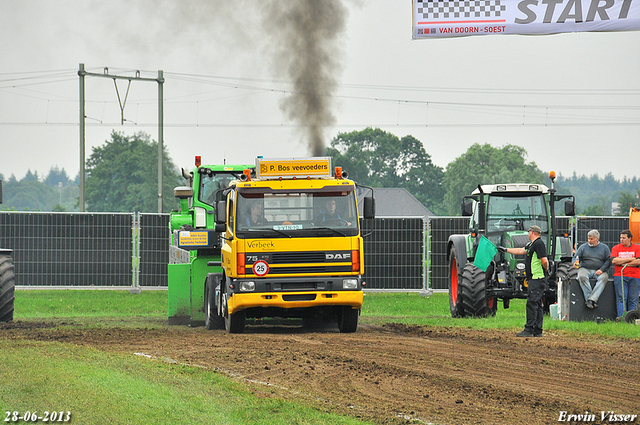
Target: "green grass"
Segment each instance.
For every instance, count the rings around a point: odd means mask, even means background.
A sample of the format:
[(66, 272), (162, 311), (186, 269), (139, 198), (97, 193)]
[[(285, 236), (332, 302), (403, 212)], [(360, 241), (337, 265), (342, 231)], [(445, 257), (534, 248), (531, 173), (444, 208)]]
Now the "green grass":
[[(510, 308), (505, 310), (500, 303), (495, 317), (479, 318), (451, 318), (450, 313), (447, 293), (435, 293), (430, 298), (423, 297), (416, 293), (366, 293), (361, 319), (363, 323), (381, 324), (387, 322), (398, 322), (402, 323), (429, 326), (458, 327), (473, 329), (502, 329), (512, 331), (522, 330), (526, 315), (525, 310), (526, 300), (511, 300)], [(625, 338), (640, 339), (640, 327), (622, 322), (609, 321), (599, 324), (592, 322), (568, 322), (551, 320), (549, 316), (545, 316), (544, 323), (544, 329), (565, 332), (569, 335), (590, 335), (602, 337)]]
[[(304, 405), (273, 398), (258, 398), (242, 384), (214, 371), (123, 354), (116, 354), (64, 343), (2, 338), (0, 328), (0, 412), (5, 420), (7, 411), (30, 412), (71, 411), (73, 424), (130, 424), (145, 423), (164, 424), (187, 423), (244, 424), (347, 424), (364, 423), (353, 418), (323, 413)], [(39, 290), (16, 292), (14, 321), (52, 321), (61, 325), (68, 323), (90, 327), (107, 327), (114, 326), (162, 328), (168, 326), (166, 318), (167, 291), (144, 291), (140, 294), (131, 294), (126, 291)], [(501, 329), (509, 333), (523, 329), (525, 300), (512, 300), (510, 309), (504, 310), (500, 305), (496, 317), (454, 319), (450, 317), (447, 294), (437, 293), (427, 299), (416, 293), (366, 293), (361, 319), (362, 324), (380, 324), (391, 322), (438, 327), (457, 327), (473, 329)], [(593, 337), (607, 343), (619, 338), (640, 338), (640, 326), (613, 322), (606, 323), (553, 321), (545, 317), (545, 328), (559, 334)]]
[(89, 348), (54, 342), (37, 342), (0, 339), (0, 350), (2, 357), (0, 364), (0, 411), (5, 419), (8, 412), (37, 412), (41, 417), (47, 411), (70, 412), (72, 424), (190, 424), (194, 423), (237, 424), (348, 424), (365, 423), (351, 418), (320, 412), (306, 406), (277, 399), (261, 399), (252, 394), (242, 385), (214, 372), (194, 367), (151, 360), (130, 355), (111, 354)]
[[(172, 424), (181, 423), (256, 424), (272, 425), (281, 424), (356, 424), (368, 423), (349, 417), (322, 412), (304, 405), (275, 398), (260, 398), (253, 394), (245, 385), (214, 371), (130, 355), (110, 353), (66, 343), (10, 339), (2, 339), (0, 333), (0, 412), (5, 420), (8, 412), (37, 412), (41, 417), (45, 411), (71, 411), (73, 424)], [(69, 290), (16, 291), (14, 321), (32, 322), (49, 321), (63, 325), (71, 323), (75, 326), (98, 327), (120, 326), (154, 328), (166, 327), (167, 291), (144, 291), (140, 294), (131, 294), (127, 291)]]
[(45, 319), (53, 318), (104, 317), (120, 318), (139, 317), (158, 319), (167, 319), (167, 291), (144, 291), (139, 294), (133, 294), (123, 290), (29, 290), (16, 292), (15, 309), (14, 315), (17, 320), (34, 318)]

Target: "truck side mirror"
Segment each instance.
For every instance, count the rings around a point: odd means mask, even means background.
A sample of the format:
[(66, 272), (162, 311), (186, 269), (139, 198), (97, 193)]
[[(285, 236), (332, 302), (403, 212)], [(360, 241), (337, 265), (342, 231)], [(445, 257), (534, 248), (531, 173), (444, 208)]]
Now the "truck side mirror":
[(462, 216), (472, 216), (473, 214), (473, 200), (468, 198), (464, 198), (461, 205), (462, 209)]
[(217, 201), (215, 204), (215, 223), (218, 224), (226, 224), (226, 213), (227, 208), (226, 201)]
[(375, 217), (375, 199), (372, 197), (365, 197), (364, 200), (364, 218), (367, 219), (374, 219)]
[(574, 200), (567, 200), (564, 205), (565, 209), (565, 215), (568, 216), (575, 216), (575, 204)]

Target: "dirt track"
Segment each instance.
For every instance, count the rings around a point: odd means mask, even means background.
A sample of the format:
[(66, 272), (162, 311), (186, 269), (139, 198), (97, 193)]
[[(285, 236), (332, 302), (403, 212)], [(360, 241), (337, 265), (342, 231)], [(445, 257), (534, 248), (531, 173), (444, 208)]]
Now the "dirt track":
[(202, 328), (172, 327), (151, 330), (115, 328), (88, 330), (18, 322), (0, 325), (0, 338), (51, 340), (94, 347), (107, 351), (145, 354), (160, 362), (170, 360), (214, 369), (247, 383), (258, 396), (301, 399), (321, 409), (364, 418), (379, 423), (493, 424), (557, 424), (561, 410), (576, 414), (593, 413), (597, 420), (576, 423), (611, 423), (600, 419), (601, 411), (640, 415), (640, 341), (602, 341), (549, 334), (542, 338), (517, 338), (513, 333), (489, 330), (483, 331), (398, 325), (373, 326), (361, 325), (356, 334), (341, 334), (335, 329), (310, 331), (297, 327), (247, 327), (247, 334), (230, 335), (222, 331), (207, 331)]

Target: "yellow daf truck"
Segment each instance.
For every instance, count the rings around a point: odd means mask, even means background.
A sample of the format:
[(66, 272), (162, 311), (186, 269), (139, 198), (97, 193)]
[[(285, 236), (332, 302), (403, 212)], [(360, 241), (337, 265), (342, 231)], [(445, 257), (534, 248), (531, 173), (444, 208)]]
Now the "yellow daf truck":
[(215, 208), (215, 231), (221, 233), (221, 263), (211, 262), (210, 266), (222, 265), (222, 273), (208, 273), (205, 284), (205, 326), (209, 329), (224, 327), (229, 333), (240, 333), (244, 331), (247, 318), (264, 318), (268, 317), (301, 318), (307, 326), (330, 321), (337, 321), (340, 332), (356, 332), (363, 299), (364, 258), (356, 192), (364, 193), (363, 217), (371, 220), (376, 212), (372, 189), (357, 185), (338, 167), (332, 170), (330, 157), (316, 157), (305, 159), (257, 159), (254, 176), (249, 169), (228, 187), (219, 191)]

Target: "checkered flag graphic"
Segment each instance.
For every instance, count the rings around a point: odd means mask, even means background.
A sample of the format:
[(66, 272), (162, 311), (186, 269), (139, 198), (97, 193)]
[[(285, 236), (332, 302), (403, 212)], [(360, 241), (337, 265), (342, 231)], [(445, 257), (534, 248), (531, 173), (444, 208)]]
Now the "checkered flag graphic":
[(460, 1), (426, 0), (418, 0), (418, 13), (421, 14), (423, 19), (453, 19), (466, 18), (470, 19), (477, 18), (489, 18), (500, 17), (502, 13), (506, 11), (505, 0), (478, 0)]

